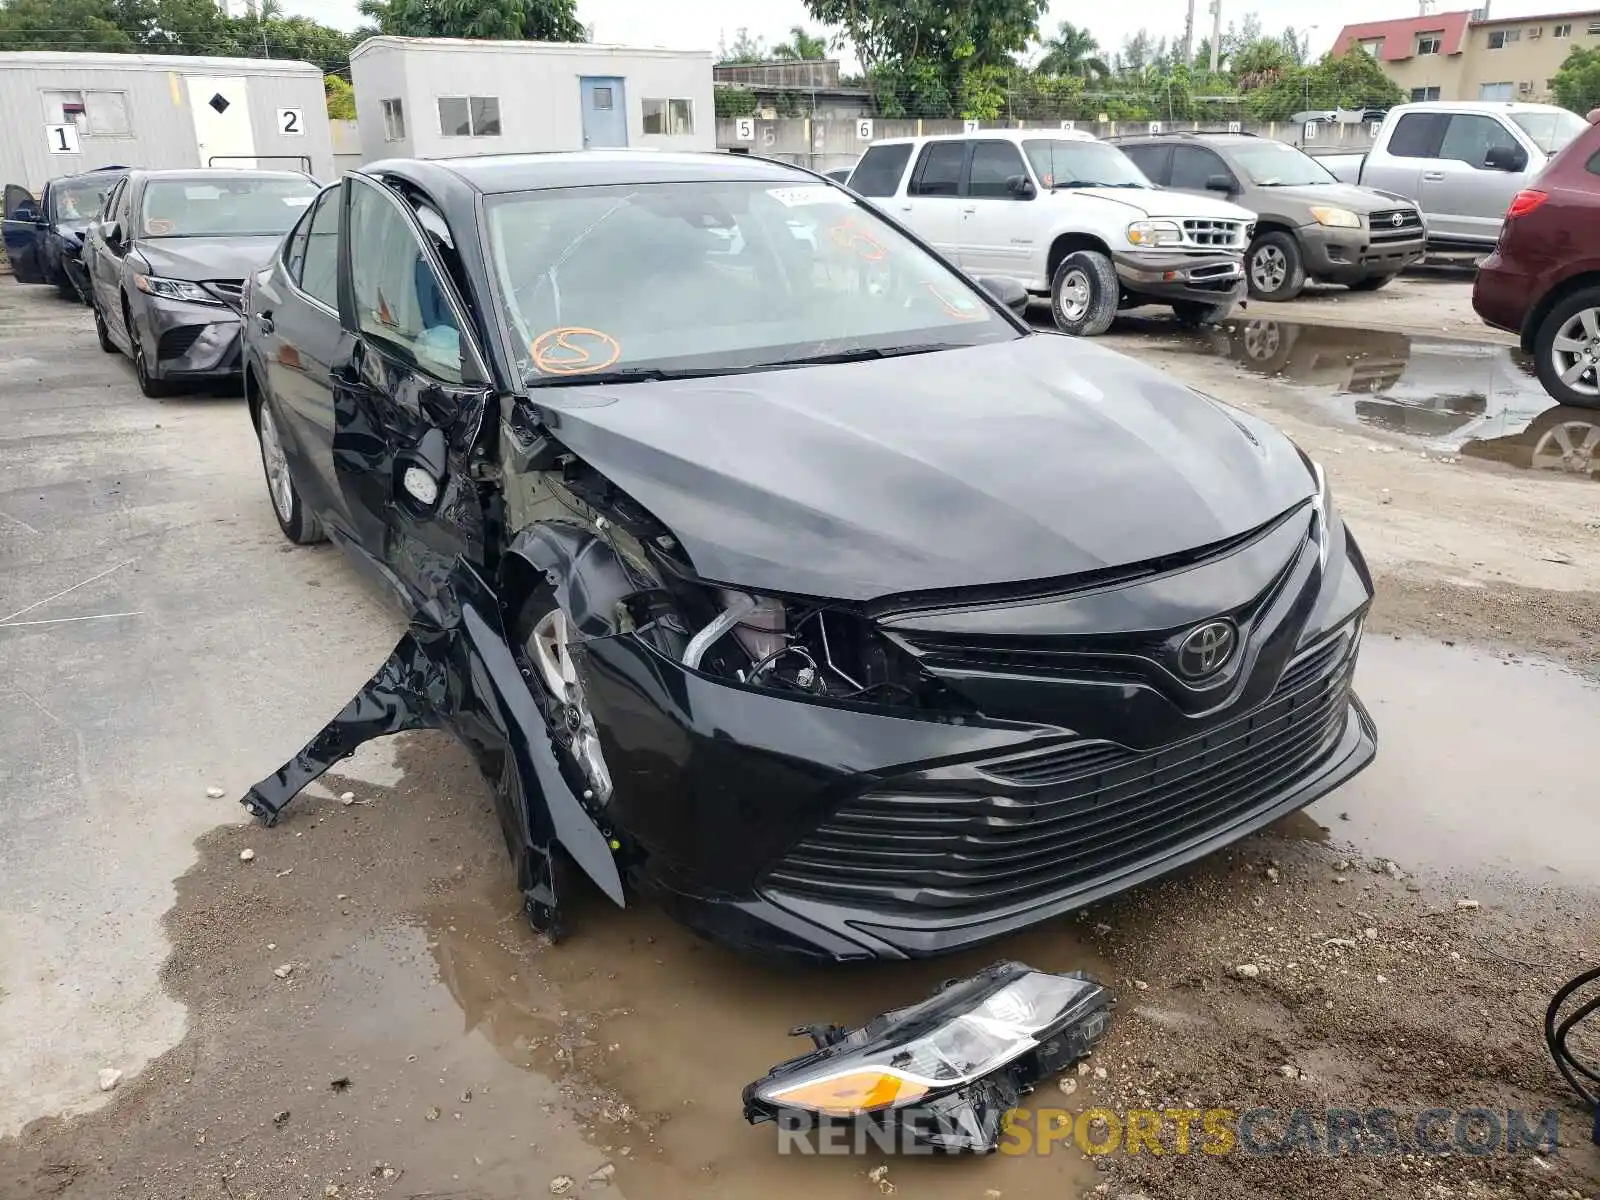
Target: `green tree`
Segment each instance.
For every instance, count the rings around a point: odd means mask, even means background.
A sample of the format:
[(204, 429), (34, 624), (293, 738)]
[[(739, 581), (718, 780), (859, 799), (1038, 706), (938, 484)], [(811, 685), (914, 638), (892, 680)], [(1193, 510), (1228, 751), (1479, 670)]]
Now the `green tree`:
[(358, 10), (373, 23), (378, 33), (402, 36), (579, 42), (586, 40), (586, 31), (576, 16), (574, 0), (359, 0)]
[(802, 26), (793, 26), (790, 30), (790, 39), (773, 47), (770, 58), (778, 60), (821, 60), (827, 58), (827, 46), (825, 38), (809, 34)]
[(1583, 116), (1600, 105), (1600, 50), (1574, 47), (1552, 78), (1551, 89), (1557, 104)]
[(126, 52), (136, 49), (135, 39), (119, 22), (116, 6), (108, 0), (11, 0), (0, 8), (0, 51), (46, 50)]
[(1109, 67), (1101, 56), (1098, 40), (1086, 29), (1081, 29), (1063, 20), (1055, 36), (1044, 41), (1044, 54), (1036, 67), (1037, 71), (1046, 75), (1076, 77), (1081, 79), (1102, 78), (1109, 74)]
[(355, 120), (357, 115), (352, 85), (340, 76), (333, 74), (326, 74), (324, 80), (328, 117), (333, 120)]
[(731, 46), (723, 42), (719, 48), (719, 60), (724, 63), (757, 63), (767, 61), (768, 56), (763, 40), (758, 37), (752, 37), (747, 27), (740, 27)]
[(737, 87), (719, 85), (713, 90), (715, 114), (718, 118), (730, 118), (753, 115), (757, 109), (757, 97), (753, 90)]

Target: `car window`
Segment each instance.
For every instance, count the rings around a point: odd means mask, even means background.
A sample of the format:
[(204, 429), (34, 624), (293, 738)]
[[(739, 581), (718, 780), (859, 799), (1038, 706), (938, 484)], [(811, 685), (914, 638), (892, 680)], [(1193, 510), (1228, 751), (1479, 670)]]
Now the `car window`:
[(460, 330), (446, 298), (447, 291), (428, 261), (424, 249), (398, 207), (376, 184), (355, 183), (350, 208), (350, 265), (357, 322), (362, 333), (436, 379), (453, 384), (462, 381), (462, 351)]
[(1188, 190), (1205, 190), (1209, 177), (1217, 175), (1227, 175), (1231, 177), (1231, 173), (1216, 153), (1203, 147), (1187, 145), (1174, 146), (1169, 185), (1175, 189)]
[(1157, 184), (1165, 184), (1168, 176), (1168, 167), (1170, 155), (1170, 147), (1157, 144), (1145, 144), (1120, 147), (1148, 179)]
[(1260, 138), (1230, 146), (1232, 163), (1252, 183), (1258, 186), (1301, 186), (1330, 184), (1338, 182), (1325, 167), (1296, 147), (1267, 138)]
[(309, 177), (220, 176), (154, 179), (147, 183), (141, 205), (139, 235), (143, 237), (198, 237), (285, 234), (306, 210), (321, 188)]
[(958, 194), (961, 171), (968, 144), (962, 141), (931, 142), (924, 148), (913, 178), (908, 194), (926, 196), (954, 196)]
[(1012, 178), (1027, 175), (1020, 151), (1015, 144), (1008, 141), (978, 141), (974, 146), (969, 172), (968, 195), (973, 197), (1012, 198), (1012, 193), (1008, 190), (1007, 181)]
[(1535, 111), (1513, 112), (1511, 118), (1534, 142), (1546, 155), (1552, 155), (1565, 147), (1588, 127), (1588, 123), (1576, 114), (1565, 109), (1553, 111)]
[(1072, 140), (1056, 138), (1025, 139), (1023, 148), (1043, 188), (1112, 187), (1148, 189), (1151, 183), (1133, 161), (1117, 147), (1093, 140)]
[(902, 144), (871, 146), (849, 176), (849, 186), (860, 195), (882, 197), (895, 195), (911, 154), (912, 145)]
[(1019, 337), (1018, 331), (973, 285), (842, 189), (801, 179), (789, 184), (741, 180), (557, 188), (490, 196), (483, 203), (500, 323), (508, 328), (523, 376), (577, 375), (614, 367), (735, 371), (824, 355), (909, 347), (965, 346)]
[(1413, 158), (1437, 158), (1449, 116), (1443, 113), (1408, 113), (1401, 117), (1390, 137), (1387, 152), (1393, 156)]
[(286, 272), (298, 285), (301, 276), (307, 238), (314, 211), (308, 211), (295, 227), (284, 243), (282, 251), (282, 259)]
[(338, 303), (337, 294), (338, 235), (341, 205), (341, 188), (333, 187), (324, 192), (310, 218), (305, 248), (302, 273), (299, 279), (300, 286), (309, 295), (336, 311)]
[(1519, 145), (1511, 132), (1495, 118), (1476, 114), (1451, 114), (1438, 156), (1442, 159), (1455, 159), (1477, 167), (1484, 166), (1486, 155), (1491, 148), (1499, 146), (1515, 149)]

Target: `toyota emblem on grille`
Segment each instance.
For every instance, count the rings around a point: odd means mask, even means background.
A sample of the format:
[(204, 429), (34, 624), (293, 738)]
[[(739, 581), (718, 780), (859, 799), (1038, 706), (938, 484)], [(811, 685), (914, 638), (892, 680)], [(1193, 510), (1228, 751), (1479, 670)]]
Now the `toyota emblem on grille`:
[(1210, 675), (1222, 669), (1232, 657), (1237, 640), (1235, 628), (1230, 622), (1218, 620), (1206, 623), (1190, 631), (1178, 646), (1177, 658), (1179, 671), (1186, 677), (1196, 679)]
[(1405, 222), (1404, 213), (1396, 211), (1391, 218), (1391, 224), (1396, 227), (1402, 226)]

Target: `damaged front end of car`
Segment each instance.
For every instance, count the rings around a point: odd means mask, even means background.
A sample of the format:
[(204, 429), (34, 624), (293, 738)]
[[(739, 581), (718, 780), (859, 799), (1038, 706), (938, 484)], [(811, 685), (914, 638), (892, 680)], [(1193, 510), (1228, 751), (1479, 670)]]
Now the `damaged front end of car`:
[(785, 1137), (803, 1137), (829, 1124), (847, 1124), (867, 1131), (879, 1147), (952, 1153), (987, 1153), (995, 1150), (1004, 1131), (1006, 1115), (1041, 1081), (1086, 1058), (1105, 1031), (1114, 1001), (1106, 990), (1082, 973), (1054, 974), (1006, 961), (964, 979), (950, 981), (930, 999), (876, 1016), (859, 1027), (813, 1026), (792, 1031), (812, 1038), (816, 1049), (780, 1064), (743, 1090), (744, 1117), (752, 1124), (776, 1122)]

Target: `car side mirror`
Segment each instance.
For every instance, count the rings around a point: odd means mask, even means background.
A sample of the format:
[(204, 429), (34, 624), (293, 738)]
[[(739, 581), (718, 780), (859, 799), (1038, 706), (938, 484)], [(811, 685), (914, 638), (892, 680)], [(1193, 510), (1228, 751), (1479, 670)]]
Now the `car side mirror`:
[(1223, 174), (1216, 174), (1208, 177), (1205, 186), (1206, 190), (1218, 192), (1231, 195), (1235, 190), (1234, 182), (1231, 176)]
[(1528, 153), (1519, 146), (1496, 145), (1489, 148), (1485, 155), (1484, 166), (1489, 169), (1515, 173), (1524, 170), (1528, 164)]
[(977, 280), (980, 287), (993, 298), (1019, 316), (1025, 316), (1029, 299), (1026, 289), (1013, 279), (1000, 277), (985, 277)]
[(102, 224), (102, 234), (107, 245), (115, 248), (120, 247), (122, 240), (122, 232), (118, 221), (110, 221)]
[(1009, 176), (1006, 182), (1006, 189), (1009, 194), (1020, 199), (1031, 199), (1036, 194), (1036, 190), (1032, 182), (1024, 175)]

